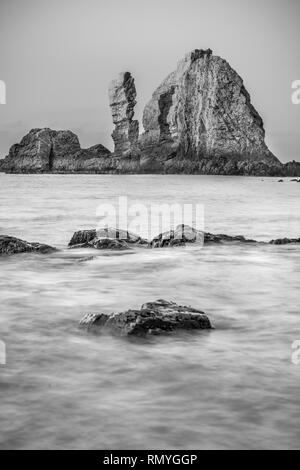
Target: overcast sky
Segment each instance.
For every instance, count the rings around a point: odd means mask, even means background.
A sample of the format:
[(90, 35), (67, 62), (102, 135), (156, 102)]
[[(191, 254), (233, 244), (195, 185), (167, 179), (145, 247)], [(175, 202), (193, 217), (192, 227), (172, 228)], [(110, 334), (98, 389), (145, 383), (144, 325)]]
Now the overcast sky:
[(300, 78), (300, 0), (44, 0), (0, 0), (0, 80), (5, 80), (7, 87), (7, 105), (0, 105), (0, 155), (5, 157), (11, 144), (19, 141), (31, 128), (48, 126), (57, 129), (70, 129), (78, 134), (83, 148), (100, 143), (112, 148), (111, 132), (112, 126), (107, 94), (108, 84), (121, 71), (130, 71), (135, 78), (138, 95), (137, 118), (141, 118), (142, 110), (152, 93), (169, 72), (175, 69), (178, 61), (188, 52), (196, 48), (212, 48), (215, 54), (224, 57), (242, 77), (256, 107), (264, 119), (268, 143), (272, 151), (283, 161), (295, 159), (300, 161), (300, 105), (291, 104), (292, 82)]

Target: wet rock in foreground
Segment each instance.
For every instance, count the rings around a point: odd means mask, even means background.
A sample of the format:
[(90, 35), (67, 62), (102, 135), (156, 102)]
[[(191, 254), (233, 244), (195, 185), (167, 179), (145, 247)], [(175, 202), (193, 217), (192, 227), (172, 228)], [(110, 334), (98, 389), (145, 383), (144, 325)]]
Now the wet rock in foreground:
[(84, 316), (80, 323), (80, 328), (91, 330), (104, 330), (109, 331), (120, 336), (136, 336), (157, 335), (169, 333), (182, 330), (193, 330), (212, 329), (213, 327), (207, 315), (203, 312), (188, 306), (180, 306), (173, 302), (169, 302), (164, 300), (157, 300), (159, 301), (144, 304), (140, 310), (128, 310), (123, 312), (110, 314), (88, 314)]
[(50, 253), (56, 251), (56, 248), (51, 247), (51, 246), (34, 242), (31, 243), (14, 237), (0, 235), (0, 255), (10, 255), (22, 253), (32, 253), (32, 252), (44, 254)]
[(130, 248), (130, 245), (148, 246), (148, 242), (137, 235), (124, 230), (119, 230), (112, 228), (104, 228), (97, 230), (88, 230), (75, 232), (69, 244), (69, 248), (94, 248), (100, 250), (104, 249), (117, 250), (125, 250)]

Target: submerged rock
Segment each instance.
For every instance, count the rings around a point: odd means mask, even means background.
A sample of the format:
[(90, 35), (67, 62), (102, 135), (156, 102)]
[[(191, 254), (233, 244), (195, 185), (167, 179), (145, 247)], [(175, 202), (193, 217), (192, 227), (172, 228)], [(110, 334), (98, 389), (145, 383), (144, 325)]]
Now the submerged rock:
[(139, 236), (127, 231), (111, 228), (104, 228), (97, 230), (88, 230), (75, 232), (69, 244), (69, 248), (93, 248), (98, 249), (125, 250), (130, 248), (129, 245), (143, 246), (143, 245), (147, 246), (148, 242)]
[(282, 238), (284, 239), (280, 239), (272, 240), (271, 239), (270, 244), (275, 245), (280, 245), (295, 244), (299, 244), (300, 242), (300, 238), (296, 239), (286, 238)]
[(29, 242), (13, 237), (0, 235), (0, 255), (9, 255), (23, 253), (30, 253), (34, 252), (44, 254), (50, 253), (56, 251), (56, 248), (51, 247), (51, 246), (34, 242), (30, 243)]
[(108, 330), (115, 334), (122, 336), (128, 336), (132, 335), (137, 336), (156, 335), (168, 333), (180, 330), (189, 330), (212, 329), (213, 327), (207, 315), (203, 312), (193, 308), (185, 306), (180, 306), (173, 302), (169, 302), (164, 300), (157, 300), (159, 301), (144, 304), (140, 310), (130, 310), (118, 313), (108, 314), (88, 314), (84, 316), (80, 323), (80, 327), (88, 330), (101, 329)]
[(171, 231), (166, 232), (159, 235), (152, 240), (150, 244), (151, 248), (158, 248), (180, 246), (184, 246), (187, 244), (223, 244), (244, 243), (258, 243), (254, 240), (248, 239), (242, 236), (231, 236), (223, 234), (218, 234), (216, 235), (197, 230), (187, 225), (178, 225), (176, 229)]
[(257, 240), (249, 239), (245, 238), (245, 237), (240, 235), (236, 236), (232, 236), (224, 234), (220, 234), (214, 235), (216, 234), (205, 233), (204, 238), (204, 243), (207, 244), (240, 244), (238, 243), (245, 244), (258, 244)]

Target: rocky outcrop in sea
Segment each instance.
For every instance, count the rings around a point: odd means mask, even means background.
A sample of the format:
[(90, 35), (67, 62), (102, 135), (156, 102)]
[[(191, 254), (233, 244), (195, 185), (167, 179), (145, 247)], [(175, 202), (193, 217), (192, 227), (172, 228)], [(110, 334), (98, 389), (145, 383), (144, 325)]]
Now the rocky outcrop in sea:
[(262, 119), (251, 103), (250, 96), (245, 87), (242, 79), (223, 58), (213, 56), (211, 50), (195, 50), (187, 55), (178, 65), (177, 69), (166, 78), (154, 93), (143, 114), (143, 124), (145, 131), (140, 140), (142, 152), (159, 161), (166, 173), (244, 174), (264, 173), (264, 168), (273, 168), (280, 167), (280, 162), (270, 151), (265, 142), (265, 131)]
[(254, 240), (248, 239), (242, 236), (231, 236), (223, 234), (217, 234), (217, 235), (201, 231), (187, 225), (181, 225), (183, 224), (177, 226), (175, 230), (168, 231), (158, 235), (150, 242), (149, 246), (153, 248), (160, 248), (181, 246), (185, 246), (191, 244), (200, 244), (204, 245), (211, 244), (238, 244), (242, 243), (247, 244), (252, 243), (257, 244), (258, 242)]
[(0, 255), (10, 255), (24, 253), (37, 253), (46, 254), (51, 253), (56, 251), (56, 249), (48, 245), (35, 242), (29, 242), (13, 237), (4, 235), (0, 235)]
[(122, 250), (130, 249), (130, 246), (148, 246), (148, 241), (133, 233), (123, 230), (111, 228), (105, 228), (97, 230), (87, 230), (75, 232), (69, 243), (69, 248), (73, 249), (80, 248), (94, 248), (99, 250), (103, 249)]
[(13, 146), (5, 160), (0, 161), (0, 170), (9, 173), (99, 173), (132, 174), (144, 173), (273, 176), (300, 176), (300, 162), (293, 161), (283, 165), (269, 149), (265, 141), (265, 130), (263, 120), (251, 102), (251, 99), (242, 79), (226, 60), (214, 55), (210, 49), (204, 50), (196, 49), (185, 56), (179, 63), (175, 71), (168, 75), (154, 92), (143, 113), (143, 133), (139, 135), (139, 122), (134, 119), (134, 111), (137, 101), (137, 95), (134, 79), (130, 72), (121, 73), (109, 86), (109, 100), (114, 128), (112, 136), (114, 143), (113, 153), (101, 145), (97, 145), (89, 149), (81, 149), (77, 136), (69, 131), (56, 131), (49, 129), (34, 129), (25, 136), (20, 143)]
[[(300, 244), (300, 238), (285, 238), (272, 240), (268, 242), (259, 242), (252, 239), (248, 239), (241, 235), (236, 236), (223, 234), (213, 234), (201, 231), (187, 225), (181, 224), (174, 229), (160, 234), (149, 241), (134, 233), (124, 230), (113, 228), (108, 228), (84, 230), (78, 231), (74, 233), (68, 245), (68, 249), (80, 249), (113, 250), (128, 250), (132, 248), (143, 248), (147, 249), (166, 248), (173, 248), (194, 245), (202, 246), (211, 245), (238, 245), (242, 244), (263, 245), (293, 245)], [(7, 254), (29, 253), (33, 252), (46, 254), (58, 251), (56, 248), (45, 244), (25, 241), (12, 236), (0, 235), (0, 255)]]
[(144, 337), (148, 335), (158, 335), (170, 333), (177, 331), (208, 330), (213, 328), (212, 324), (207, 315), (203, 312), (188, 306), (180, 306), (173, 302), (169, 302), (164, 300), (157, 301), (144, 304), (140, 310), (129, 310), (122, 312), (110, 314), (86, 314), (80, 322), (80, 328), (91, 331), (107, 331), (120, 336), (137, 336)]
[(151, 248), (168, 248), (192, 245), (237, 245), (242, 244), (265, 245), (269, 244), (274, 245), (279, 245), (296, 244), (300, 243), (300, 238), (286, 238), (274, 240), (267, 242), (259, 242), (253, 239), (249, 239), (241, 235), (214, 234), (196, 229), (188, 225), (180, 224), (175, 229), (159, 234), (150, 241), (143, 238), (136, 234), (124, 230), (113, 228), (92, 229), (75, 232), (68, 245), (70, 249), (82, 248), (109, 249), (129, 249), (134, 247)]
[(9, 173), (100, 173), (106, 172), (110, 164), (110, 151), (101, 145), (97, 145), (88, 149), (81, 149), (78, 137), (70, 131), (56, 131), (47, 128), (43, 129), (33, 129), (22, 139), (20, 143), (12, 146), (8, 156), (0, 163), (0, 170)]

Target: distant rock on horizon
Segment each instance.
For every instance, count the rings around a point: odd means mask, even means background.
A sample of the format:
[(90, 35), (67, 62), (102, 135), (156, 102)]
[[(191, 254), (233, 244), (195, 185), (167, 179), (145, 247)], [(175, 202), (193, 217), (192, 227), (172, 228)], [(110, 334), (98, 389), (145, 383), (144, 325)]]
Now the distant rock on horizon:
[(88, 149), (81, 149), (78, 137), (70, 131), (57, 131), (47, 128), (42, 129), (33, 129), (22, 139), (20, 143), (12, 146), (8, 155), (1, 163), (0, 170), (9, 173), (54, 173), (101, 172), (106, 169), (104, 165), (111, 153), (108, 149), (101, 145), (97, 145)]
[(266, 144), (263, 120), (253, 105), (242, 79), (224, 59), (213, 55), (211, 50), (202, 50), (196, 49), (179, 62), (177, 69), (168, 76), (156, 90), (143, 112), (143, 121), (144, 133), (139, 136), (139, 122), (133, 118), (137, 95), (134, 80), (130, 72), (121, 73), (116, 80), (112, 81), (109, 88), (109, 100), (115, 128), (112, 135), (115, 147), (114, 154), (100, 144), (85, 150), (81, 149), (78, 137), (70, 131), (54, 131), (50, 129), (34, 129), (22, 139), (21, 143), (13, 146), (5, 160), (0, 161), (0, 170), (9, 173), (99, 173), (132, 174), (144, 173), (175, 174), (245, 175), (256, 176), (300, 176), (300, 162), (290, 162), (284, 165), (275, 157)]

